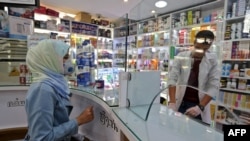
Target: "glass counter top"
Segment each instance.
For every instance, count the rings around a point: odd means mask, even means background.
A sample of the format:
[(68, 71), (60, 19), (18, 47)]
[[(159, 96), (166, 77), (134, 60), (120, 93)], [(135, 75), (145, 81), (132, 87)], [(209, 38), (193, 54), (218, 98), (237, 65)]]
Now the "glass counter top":
[(168, 110), (167, 107), (160, 104), (153, 104), (149, 116), (147, 120), (142, 119), (135, 113), (132, 111), (138, 111), (150, 107), (146, 105), (145, 107), (142, 106), (138, 107), (137, 106), (128, 108), (113, 108), (113, 110), (116, 115), (131, 132), (136, 136), (138, 140), (145, 141), (158, 141), (162, 140), (181, 141), (223, 141), (223, 134), (215, 129), (201, 123), (190, 118), (185, 115)]
[(89, 94), (94, 95), (99, 98), (105, 102), (106, 102), (109, 107), (118, 107), (119, 101), (118, 89), (96, 89), (92, 87), (80, 87), (70, 86), (70, 89), (75, 90), (81, 91), (86, 93)]

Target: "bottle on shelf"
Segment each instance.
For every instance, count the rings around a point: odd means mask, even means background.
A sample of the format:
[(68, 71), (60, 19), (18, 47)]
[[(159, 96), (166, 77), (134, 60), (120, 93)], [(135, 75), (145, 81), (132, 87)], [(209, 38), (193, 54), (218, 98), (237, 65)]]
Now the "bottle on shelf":
[(231, 88), (231, 83), (230, 79), (227, 79), (227, 83), (226, 87), (229, 88)]
[(247, 80), (243, 79), (239, 79), (238, 85), (238, 89), (241, 90), (246, 90), (247, 84)]
[(232, 79), (231, 88), (232, 89), (236, 89), (236, 79)]
[(238, 67), (239, 65), (238, 64), (234, 64), (234, 69), (230, 71), (230, 76), (233, 77), (239, 77), (239, 72)]
[(239, 77), (245, 77), (245, 70), (247, 66), (246, 62), (243, 62), (242, 67), (240, 70)]
[(244, 37), (249, 38), (250, 36), (249, 31), (250, 33), (249, 19), (249, 18), (246, 18), (248, 17), (250, 17), (246, 15), (249, 15), (250, 15), (250, 1), (248, 1), (246, 8), (245, 16), (246, 14), (245, 18), (246, 16), (245, 20), (244, 21), (243, 36)]

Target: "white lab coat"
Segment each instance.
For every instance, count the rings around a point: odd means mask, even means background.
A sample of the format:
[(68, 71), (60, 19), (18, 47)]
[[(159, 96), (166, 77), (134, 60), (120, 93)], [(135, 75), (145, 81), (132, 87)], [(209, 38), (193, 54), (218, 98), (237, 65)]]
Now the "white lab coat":
[[(201, 62), (199, 68), (199, 76), (198, 80), (199, 82), (198, 87), (200, 91), (199, 92), (199, 98), (200, 100), (205, 96), (203, 95), (207, 94), (214, 98), (215, 97), (219, 94), (219, 80), (220, 76), (217, 59), (216, 55), (212, 53), (208, 52), (207, 51)], [(177, 109), (179, 108), (185, 93), (186, 87), (182, 85), (187, 85), (193, 60), (191, 56), (191, 51), (185, 51), (187, 52), (182, 52), (178, 54), (175, 58), (170, 72), (169, 75), (168, 85), (176, 85), (176, 105)], [(210, 124), (211, 122), (210, 108), (210, 104), (206, 104), (204, 111), (201, 114), (201, 115), (203, 122)]]

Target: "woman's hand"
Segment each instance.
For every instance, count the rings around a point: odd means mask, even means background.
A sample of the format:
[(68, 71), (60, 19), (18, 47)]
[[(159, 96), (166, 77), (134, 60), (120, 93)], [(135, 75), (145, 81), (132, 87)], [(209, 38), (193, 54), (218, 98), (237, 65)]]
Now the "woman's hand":
[(93, 106), (90, 106), (88, 107), (76, 118), (78, 125), (81, 125), (89, 122), (93, 120), (94, 118), (93, 110)]

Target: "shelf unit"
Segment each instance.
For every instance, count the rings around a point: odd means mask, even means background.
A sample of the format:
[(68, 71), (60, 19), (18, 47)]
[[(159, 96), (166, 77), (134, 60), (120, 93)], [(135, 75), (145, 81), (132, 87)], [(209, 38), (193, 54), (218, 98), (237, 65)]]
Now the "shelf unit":
[[(250, 92), (248, 88), (250, 81), (250, 77), (248, 77), (248, 69), (250, 66), (249, 48), (250, 44), (250, 39), (247, 33), (243, 33), (245, 14), (247, 6), (250, 1), (248, 0), (225, 0), (224, 9), (224, 16), (226, 17), (224, 21), (223, 35), (223, 39), (221, 42), (222, 46), (221, 67), (221, 84), (220, 93), (217, 99), (217, 106), (215, 116), (216, 127), (222, 129), (223, 125), (230, 124), (250, 124), (250, 121), (244, 119), (250, 117)], [(220, 118), (222, 114), (226, 115), (222, 118), (224, 119)], [(221, 120), (226, 121), (221, 123)]]
[[(216, 52), (219, 58), (219, 53), (218, 46), (220, 46), (220, 43), (223, 23), (223, 14), (224, 2), (222, 1), (215, 1), (217, 2), (213, 2), (206, 4), (205, 4), (176, 12), (172, 14), (172, 44), (175, 48), (175, 52), (174, 53), (175, 55), (181, 51), (185, 51), (189, 49), (189, 47), (193, 46), (195, 36), (197, 32), (201, 30), (206, 29), (213, 31), (216, 37), (216, 40), (211, 48), (211, 51)], [(171, 59), (173, 59), (173, 56), (171, 56)], [(210, 8), (213, 7), (213, 9)]]
[[(30, 78), (28, 77), (30, 76), (28, 71), (25, 71), (25, 72), (21, 70), (21, 66), (25, 66), (26, 55), (27, 51), (27, 40), (14, 39), (6, 38), (0, 38), (0, 79), (0, 83), (10, 84), (13, 83), (19, 83), (21, 77), (25, 79), (23, 79), (22, 83), (29, 83)], [(27, 82), (25, 81), (26, 78)]]
[[(250, 37), (246, 34), (239, 34), (235, 31), (235, 26), (242, 27), (245, 16), (241, 11), (232, 11), (232, 5), (236, 2), (245, 0), (220, 0), (182, 10), (157, 17), (150, 18), (145, 20), (137, 21), (133, 23), (129, 23), (128, 30), (127, 44), (128, 49), (127, 64), (128, 71), (148, 71), (152, 70), (149, 66), (151, 59), (157, 58), (160, 64), (156, 70), (162, 70), (162, 81), (167, 82), (167, 76), (171, 66), (174, 56), (181, 51), (189, 50), (193, 46), (194, 36), (199, 30), (206, 29), (212, 29), (216, 36), (216, 40), (210, 51), (217, 53), (219, 65), (223, 67), (224, 63), (228, 63), (232, 62), (232, 64), (243, 62), (247, 62), (247, 67), (250, 67), (250, 59), (247, 54), (246, 50), (249, 50), (249, 45), (247, 48), (247, 44), (250, 44)], [(123, 26), (112, 28), (97, 26), (97, 32), (91, 36), (89, 32), (79, 32), (72, 28), (72, 23), (85, 25), (85, 23), (67, 20), (59, 17), (55, 17), (36, 13), (39, 18), (36, 20), (44, 21), (51, 20), (60, 25), (60, 28), (52, 26), (48, 28), (35, 26), (34, 31), (36, 32), (48, 34), (52, 32), (65, 37), (72, 47), (72, 54), (76, 54), (77, 41), (75, 40), (81, 41), (85, 39), (91, 39), (95, 49), (95, 55), (97, 59), (95, 63), (102, 62), (111, 62), (105, 67), (101, 65), (97, 65), (96, 74), (97, 74), (98, 69), (104, 68), (103, 72), (108, 72), (114, 75), (114, 82), (118, 82), (117, 75), (119, 71), (124, 71), (125, 65), (125, 37), (127, 28)], [(243, 96), (248, 96), (248, 91), (239, 90), (235, 89), (221, 88), (219, 98), (223, 92), (239, 94)], [(250, 78), (221, 74), (221, 79), (235, 79), (250, 80)], [(220, 113), (223, 106), (232, 107), (232, 105), (223, 104), (218, 101), (216, 104), (215, 117)], [(242, 49), (242, 53), (232, 55), (232, 48), (235, 44), (240, 46)], [(16, 57), (9, 58), (0, 58), (3, 61), (16, 61), (23, 58)], [(243, 109), (235, 106), (234, 109), (241, 110)], [(111, 35), (107, 37), (102, 37), (109, 34), (109, 29)], [(90, 24), (86, 24), (91, 27), (97, 25)], [(244, 112), (250, 112), (245, 108)], [(143, 62), (143, 58), (148, 61)], [(96, 75), (96, 79), (100, 78)], [(102, 34), (98, 29), (101, 29)], [(240, 64), (238, 68), (242, 67)], [(232, 33), (232, 27), (234, 30)], [(233, 32), (234, 36), (231, 36)]]

